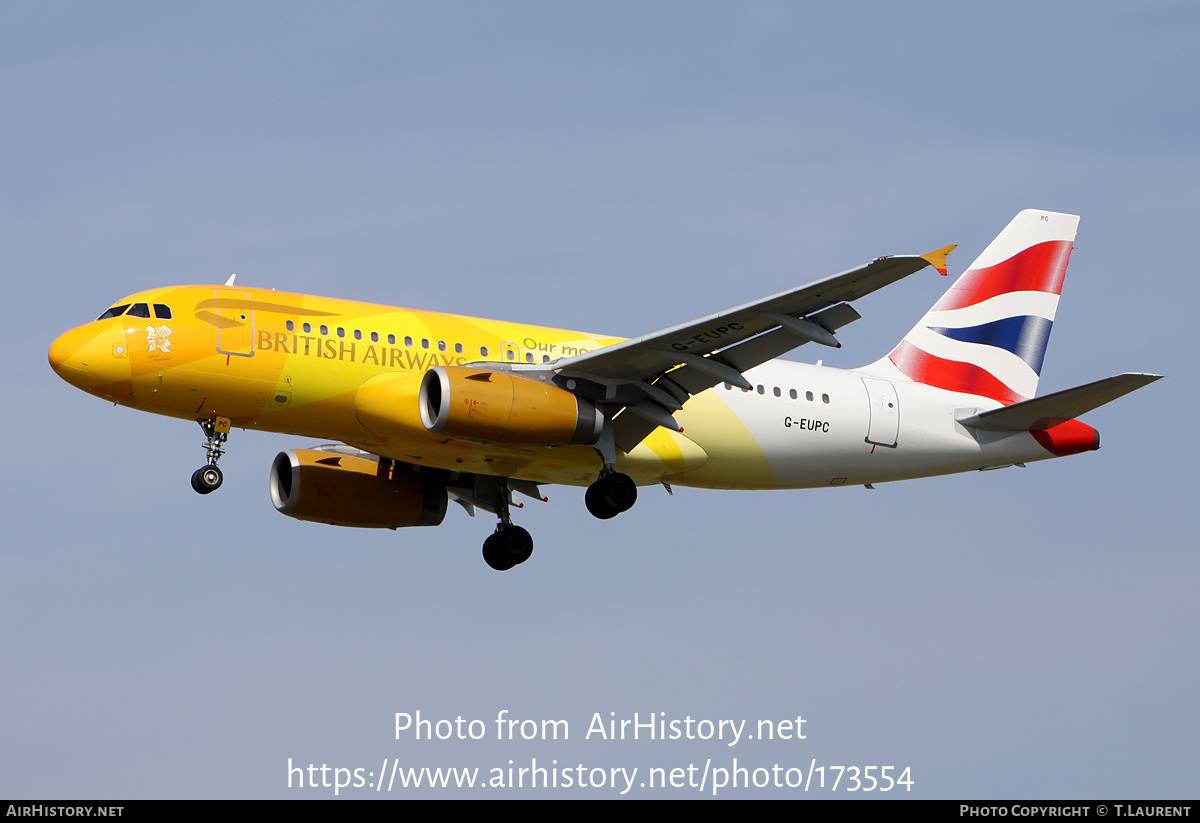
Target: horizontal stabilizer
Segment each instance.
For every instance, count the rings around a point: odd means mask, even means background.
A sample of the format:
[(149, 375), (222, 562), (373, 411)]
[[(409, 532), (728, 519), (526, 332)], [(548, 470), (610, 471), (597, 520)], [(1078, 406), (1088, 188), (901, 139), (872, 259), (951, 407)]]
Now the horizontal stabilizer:
[(1013, 432), (1044, 430), (1075, 418), (1159, 379), (1162, 375), (1135, 373), (1126, 373), (1077, 387), (985, 412), (958, 419), (962, 425), (988, 431)]

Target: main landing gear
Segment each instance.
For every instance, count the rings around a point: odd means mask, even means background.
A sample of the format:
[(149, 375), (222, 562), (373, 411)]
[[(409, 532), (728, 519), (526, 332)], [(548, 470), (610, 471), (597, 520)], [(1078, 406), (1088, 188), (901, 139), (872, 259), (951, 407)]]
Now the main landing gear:
[(510, 516), (510, 492), (507, 478), (478, 476), (476, 482), (476, 496), (497, 514), (500, 520), (493, 534), (485, 540), (482, 551), (485, 562), (496, 571), (506, 571), (528, 560), (533, 553), (533, 539), (527, 530), (512, 524)]
[[(494, 511), (500, 519), (495, 530), (484, 542), (482, 552), (484, 559), (490, 567), (498, 571), (506, 571), (528, 560), (533, 552), (533, 541), (529, 532), (511, 523), (509, 482), (508, 478), (476, 475), (473, 498), (476, 504)], [(589, 511), (597, 518), (609, 519), (630, 509), (637, 500), (637, 489), (633, 480), (627, 475), (615, 471), (611, 465), (606, 465), (599, 478), (585, 492), (585, 502)]]
[(596, 482), (590, 485), (585, 494), (585, 504), (592, 515), (600, 519), (609, 519), (630, 509), (637, 500), (637, 489), (632, 479), (627, 475), (617, 472), (607, 465)]
[(493, 534), (486, 539), (483, 546), (483, 557), (490, 567), (499, 571), (506, 571), (528, 560), (533, 550), (533, 540), (528, 531), (521, 527), (510, 524), (506, 525), (501, 523)]
[(230, 419), (222, 417), (217, 417), (211, 420), (197, 420), (207, 439), (204, 445), (208, 460), (207, 464), (194, 472), (191, 477), (191, 485), (197, 493), (208, 494), (220, 487), (223, 481), (223, 475), (216, 463), (225, 451), (222, 444), (226, 442), (231, 426)]

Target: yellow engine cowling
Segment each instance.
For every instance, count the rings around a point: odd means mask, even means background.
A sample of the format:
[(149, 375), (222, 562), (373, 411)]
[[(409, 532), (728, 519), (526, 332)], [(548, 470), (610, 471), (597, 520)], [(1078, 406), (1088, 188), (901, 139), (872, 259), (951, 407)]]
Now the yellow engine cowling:
[(422, 476), (406, 465), (377, 460), (372, 455), (358, 455), (326, 450), (300, 449), (280, 452), (272, 466), (269, 484), (272, 501), (278, 511), (296, 519), (342, 526), (374, 528), (390, 528), (439, 525), (444, 517), (448, 499), (446, 487), (432, 478)]
[(506, 372), (455, 366), (438, 366), (426, 372), (421, 384), (419, 405), (422, 422), (429, 431), (451, 438), (473, 442), (526, 446), (544, 446), (564, 444), (592, 445), (598, 441), (602, 430), (603, 417), (592, 404), (552, 384)]

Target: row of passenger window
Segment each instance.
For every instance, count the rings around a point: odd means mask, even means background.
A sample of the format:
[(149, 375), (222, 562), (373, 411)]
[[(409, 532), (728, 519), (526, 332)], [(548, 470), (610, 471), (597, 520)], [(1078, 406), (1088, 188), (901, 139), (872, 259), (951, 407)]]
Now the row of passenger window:
[[(321, 324), (318, 328), (318, 333), (323, 336), (327, 336), (331, 333), (329, 327)], [(309, 334), (313, 333), (313, 325), (306, 322), (302, 324), (302, 333)], [(372, 331), (369, 335), (370, 342), (377, 343), (381, 341), (380, 333)], [(340, 338), (346, 338), (346, 330), (342, 327), (336, 327), (334, 331), (335, 335)], [(396, 334), (386, 334), (386, 340), (389, 345), (396, 345), (397, 339)], [(354, 340), (364, 340), (364, 333), (357, 329), (351, 333)], [(293, 320), (288, 320), (285, 325), (288, 331), (296, 331), (296, 325)], [(437, 341), (437, 347), (438, 351), (447, 351), (447, 345), (445, 341)], [(404, 345), (411, 348), (414, 344), (414, 339), (410, 336), (405, 336)], [(463, 353), (463, 347), (461, 343), (455, 343), (453, 348), (456, 353)], [(431, 344), (429, 339), (421, 339), (422, 348), (429, 349)], [(486, 348), (481, 347), (481, 354), (486, 355)]]
[[(793, 400), (799, 399), (799, 394), (795, 388), (788, 390), (788, 396)], [(813, 391), (807, 391), (803, 394), (808, 402), (815, 402), (815, 397)], [(766, 387), (762, 384), (758, 384), (755, 388), (758, 394), (765, 395), (766, 391)], [(782, 397), (782, 389), (777, 386), (772, 389), (774, 397)], [(830, 404), (830, 397), (826, 392), (821, 395), (821, 402), (825, 404)], [(733, 391), (735, 387), (728, 383), (724, 383), (724, 387), (726, 391)], [(740, 389), (745, 392), (750, 390), (745, 389)]]
[(125, 315), (133, 317), (145, 318), (172, 319), (172, 314), (170, 308), (164, 304), (153, 304), (153, 315), (150, 304), (144, 303), (136, 303), (134, 304), (124, 304), (112, 307), (102, 314), (97, 320), (109, 319)]
[[(381, 336), (378, 332), (372, 331), (366, 334), (372, 343), (381, 343)], [(515, 348), (506, 350), (506, 360), (515, 362), (518, 358)], [(329, 336), (330, 328), (325, 325), (320, 325), (316, 328), (321, 336)], [(411, 348), (416, 344), (412, 336), (404, 336), (403, 341), (405, 347)], [(313, 334), (313, 325), (305, 321), (301, 326), (303, 333)], [(340, 338), (345, 338), (347, 333), (344, 327), (335, 327), (334, 334)], [(430, 349), (432, 344), (429, 338), (422, 338), (419, 342), (422, 349)], [(364, 333), (356, 328), (351, 334), (354, 340), (364, 340)], [(393, 334), (386, 334), (387, 345), (397, 345), (397, 336)], [(436, 344), (437, 351), (448, 351), (448, 344), (440, 339)], [(453, 351), (458, 354), (464, 353), (463, 343), (453, 343)], [(482, 345), (479, 349), (480, 356), (486, 359), (489, 355), (489, 348)], [(525, 352), (525, 363), (535, 363), (534, 353)], [(288, 331), (296, 331), (295, 321), (287, 320), (285, 325)], [(549, 362), (550, 357), (543, 354), (541, 363)]]

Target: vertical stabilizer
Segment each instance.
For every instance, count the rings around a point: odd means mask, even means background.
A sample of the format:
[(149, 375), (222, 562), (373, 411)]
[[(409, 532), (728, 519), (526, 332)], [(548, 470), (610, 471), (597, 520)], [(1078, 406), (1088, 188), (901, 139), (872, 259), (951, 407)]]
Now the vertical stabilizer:
[(1079, 220), (1079, 216), (1036, 210), (1020, 212), (885, 359), (910, 380), (940, 388), (982, 396), (1007, 404), (1034, 397)]

